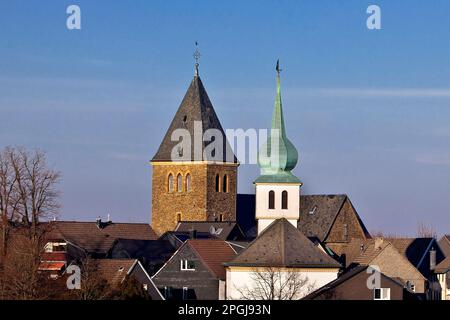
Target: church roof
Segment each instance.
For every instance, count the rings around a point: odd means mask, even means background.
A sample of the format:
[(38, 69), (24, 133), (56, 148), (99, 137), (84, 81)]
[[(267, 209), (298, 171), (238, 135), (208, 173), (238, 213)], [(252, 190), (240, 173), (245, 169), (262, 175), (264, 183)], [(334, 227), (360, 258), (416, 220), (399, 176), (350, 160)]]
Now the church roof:
[[(176, 153), (176, 158), (183, 158), (179, 161), (212, 161), (237, 163), (237, 160), (226, 138), (224, 131), (206, 91), (199, 76), (195, 75), (167, 131), (157, 152), (152, 160), (154, 162), (173, 161), (172, 152)], [(222, 136), (222, 145), (220, 150), (221, 156), (217, 152), (210, 155), (206, 159), (202, 159), (203, 152), (208, 145), (215, 141), (205, 141), (201, 135), (201, 148), (195, 154), (194, 131), (194, 127), (195, 123), (201, 130), (202, 135), (207, 129), (216, 129)], [(183, 150), (177, 147), (182, 140), (172, 141), (172, 134), (178, 129), (186, 129), (185, 133), (190, 135), (191, 143), (190, 150)]]
[(300, 215), (297, 228), (307, 236), (316, 236), (320, 241), (324, 241), (330, 230), (340, 210), (347, 198), (346, 195), (301, 195)]
[(316, 246), (301, 232), (297, 229), (287, 220), (283, 218), (276, 220), (270, 225), (243, 251), (233, 260), (225, 265), (231, 266), (276, 267), (320, 267), (339, 268), (341, 265)]

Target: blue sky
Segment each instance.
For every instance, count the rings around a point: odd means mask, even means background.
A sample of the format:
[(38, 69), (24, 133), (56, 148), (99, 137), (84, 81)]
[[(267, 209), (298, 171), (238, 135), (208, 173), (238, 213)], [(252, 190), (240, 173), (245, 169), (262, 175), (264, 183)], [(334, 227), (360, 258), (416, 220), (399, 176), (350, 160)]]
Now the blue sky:
[[(450, 25), (448, 1), (261, 1), (127, 1), (2, 0), (0, 4), (0, 146), (19, 145), (47, 150), (51, 165), (63, 172), (62, 219), (91, 220), (111, 213), (113, 220), (129, 222), (149, 221), (151, 206), (151, 169), (148, 162), (155, 152), (192, 78), (194, 42), (198, 40), (202, 55), (199, 71), (224, 128), (265, 128), (270, 124), (275, 88), (274, 64), (277, 58), (281, 59), (284, 110), (288, 135), (300, 152), (300, 161), (295, 171), (304, 183), (303, 193), (347, 193), (369, 229), (414, 236), (420, 221), (433, 225), (439, 233), (450, 232), (450, 61)], [(259, 175), (257, 166), (242, 165), (239, 174), (239, 192), (253, 192), (252, 181)], [(82, 13), (82, 31), (66, 30), (66, 7), (72, 4), (80, 5)], [(382, 30), (371, 31), (366, 28), (366, 10), (369, 4), (378, 4), (382, 11)]]

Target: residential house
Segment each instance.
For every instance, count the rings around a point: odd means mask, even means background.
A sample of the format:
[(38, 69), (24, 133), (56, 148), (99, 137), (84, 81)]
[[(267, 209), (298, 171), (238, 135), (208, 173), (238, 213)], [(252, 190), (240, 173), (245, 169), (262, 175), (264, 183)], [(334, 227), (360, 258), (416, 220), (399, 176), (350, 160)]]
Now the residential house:
[[(340, 277), (306, 296), (303, 300), (407, 300), (414, 299), (415, 295), (406, 288), (401, 280), (389, 277), (382, 273), (375, 273), (376, 271), (367, 266), (358, 266), (340, 276)], [(375, 282), (375, 277), (378, 277)]]
[(164, 298), (159, 291), (141, 263), (136, 259), (95, 259), (91, 261), (95, 264), (96, 271), (101, 278), (105, 279), (111, 287), (118, 287), (128, 277), (136, 279), (148, 293), (152, 300), (164, 300)]
[(446, 257), (450, 256), (450, 235), (445, 235), (439, 240), (438, 244), (443, 253)]
[(233, 259), (237, 255), (231, 245), (222, 240), (214, 239), (188, 239), (157, 273), (152, 278), (154, 282), (166, 299), (187, 300), (221, 300), (225, 298), (225, 282), (226, 276), (224, 263)]
[(441, 300), (450, 300), (450, 256), (447, 256), (444, 260), (439, 263), (434, 270), (437, 276), (440, 285), (441, 291)]
[(392, 278), (401, 279), (409, 289), (417, 294), (421, 295), (423, 299), (435, 299), (437, 296), (437, 279), (433, 271), (436, 261), (442, 261), (442, 253), (438, 248), (436, 240), (432, 238), (376, 238), (366, 240), (354, 239), (342, 250), (346, 256), (346, 266), (350, 268), (361, 265), (366, 266), (373, 265), (379, 267), (380, 271), (387, 276)]

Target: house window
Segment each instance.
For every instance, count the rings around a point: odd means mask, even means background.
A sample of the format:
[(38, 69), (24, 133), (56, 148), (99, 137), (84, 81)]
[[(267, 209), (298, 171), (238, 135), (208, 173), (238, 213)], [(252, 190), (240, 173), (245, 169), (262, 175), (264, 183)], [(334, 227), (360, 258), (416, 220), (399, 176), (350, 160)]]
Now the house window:
[(172, 297), (172, 288), (170, 287), (164, 287), (164, 295), (165, 299), (171, 299)]
[(195, 262), (191, 260), (190, 260), (185, 259), (180, 261), (180, 269), (183, 271), (195, 271)]
[(189, 291), (188, 287), (183, 287), (182, 298), (184, 300), (188, 300), (188, 289)]
[(282, 209), (288, 209), (288, 193), (287, 191), (283, 191), (282, 194)]
[(217, 174), (215, 180), (215, 186), (216, 192), (220, 192), (220, 178), (219, 174)]
[(59, 243), (60, 242), (50, 242), (46, 244), (44, 249), (46, 253), (59, 252), (66, 252), (67, 248), (67, 243), (63, 242)]
[(224, 217), (223, 214), (220, 214), (219, 217), (219, 221), (222, 222), (224, 221)]
[(228, 177), (229, 176), (225, 175), (223, 177), (223, 184), (222, 191), (226, 193), (228, 192)]
[(390, 288), (375, 288), (374, 291), (374, 300), (390, 300)]
[(174, 178), (172, 174), (169, 174), (168, 179), (168, 192), (173, 192), (174, 190)]
[(268, 203), (269, 209), (275, 209), (275, 193), (272, 189), (270, 192), (269, 190), (269, 205)]
[(183, 190), (182, 181), (182, 175), (180, 174), (178, 174), (177, 179), (177, 190), (180, 194)]
[(192, 175), (188, 174), (186, 176), (186, 191), (189, 192), (191, 191), (191, 176)]
[(415, 292), (415, 285), (410, 282), (412, 281), (407, 281), (406, 284), (407, 288), (411, 291)]

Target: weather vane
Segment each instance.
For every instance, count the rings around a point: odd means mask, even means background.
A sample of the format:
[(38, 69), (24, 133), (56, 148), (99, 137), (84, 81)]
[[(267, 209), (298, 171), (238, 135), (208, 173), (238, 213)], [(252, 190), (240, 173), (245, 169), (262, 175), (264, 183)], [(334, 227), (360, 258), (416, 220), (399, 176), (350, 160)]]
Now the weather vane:
[(198, 42), (196, 41), (195, 43), (196, 49), (193, 55), (194, 58), (196, 62), (195, 65), (195, 75), (198, 76), (199, 58), (200, 60), (201, 55), (198, 49)]
[(281, 73), (282, 69), (280, 69), (280, 65), (279, 60), (278, 58), (276, 66), (276, 70), (278, 74), (279, 77), (280, 75), (280, 71)]

